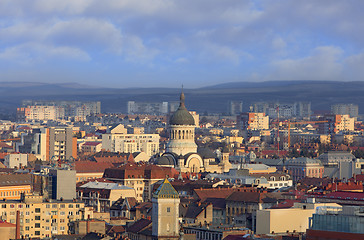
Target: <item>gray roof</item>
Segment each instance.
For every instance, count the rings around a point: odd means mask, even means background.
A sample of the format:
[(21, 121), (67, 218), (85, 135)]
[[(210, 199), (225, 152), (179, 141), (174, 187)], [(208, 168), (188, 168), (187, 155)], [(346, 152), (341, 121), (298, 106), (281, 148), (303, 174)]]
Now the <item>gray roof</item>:
[(172, 115), (169, 121), (169, 124), (172, 125), (195, 125), (195, 123), (194, 119), (187, 109), (186, 109), (184, 101), (185, 101), (185, 97), (183, 92), (182, 91), (180, 98), (180, 105), (176, 112)]
[(302, 165), (317, 164), (322, 165), (321, 161), (318, 159), (313, 159), (304, 157), (300, 157), (300, 158), (291, 159), (287, 161), (286, 161), (285, 165)]
[(100, 189), (117, 190), (133, 190), (133, 188), (129, 187), (116, 183), (103, 182), (99, 182), (95, 181), (96, 182), (89, 182), (79, 187), (84, 188)]

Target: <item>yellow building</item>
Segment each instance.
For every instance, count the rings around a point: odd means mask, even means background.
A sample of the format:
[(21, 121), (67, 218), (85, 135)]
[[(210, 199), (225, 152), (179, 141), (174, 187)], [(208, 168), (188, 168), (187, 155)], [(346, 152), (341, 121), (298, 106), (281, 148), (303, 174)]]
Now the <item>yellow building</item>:
[(22, 201), (0, 201), (0, 216), (1, 220), (11, 223), (17, 223), (17, 216), (19, 217), (20, 227), (20, 237), (31, 238), (36, 237), (41, 238), (50, 237), (55, 234), (68, 234), (69, 228), (69, 222), (82, 219), (93, 217), (93, 213), (92, 208), (85, 208), (84, 203), (69, 201), (61, 201), (43, 202), (42, 196), (32, 195), (25, 195)]
[(29, 174), (1, 174), (0, 177), (0, 199), (5, 200), (3, 199), (10, 200), (19, 200), (21, 196), (22, 193), (30, 193), (31, 191), (31, 175)]
[(271, 209), (257, 210), (256, 223), (256, 233), (259, 234), (281, 233), (292, 232), (305, 232), (309, 227), (309, 218), (321, 208), (323, 209), (332, 208), (338, 210), (342, 207), (335, 203), (313, 203), (295, 203), (292, 208), (276, 209)]

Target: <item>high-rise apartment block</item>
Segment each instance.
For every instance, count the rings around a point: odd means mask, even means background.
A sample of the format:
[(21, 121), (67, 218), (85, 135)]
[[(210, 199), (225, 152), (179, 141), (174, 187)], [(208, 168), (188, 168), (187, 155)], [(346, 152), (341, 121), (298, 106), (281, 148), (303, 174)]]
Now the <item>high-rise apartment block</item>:
[(37, 193), (45, 199), (66, 200), (72, 200), (76, 198), (76, 171), (68, 168), (45, 168), (40, 171), (32, 173), (32, 186), (33, 192)]
[(311, 103), (309, 102), (296, 102), (292, 104), (281, 104), (277, 102), (255, 102), (251, 107), (253, 112), (260, 112), (264, 113), (273, 119), (278, 118), (278, 113), (280, 118), (288, 118), (295, 117), (305, 119), (310, 119), (311, 115)]
[(354, 118), (358, 117), (358, 111), (359, 113), (358, 106), (359, 105), (351, 104), (336, 104), (331, 106), (331, 113), (337, 115), (349, 115), (349, 116)]
[(243, 113), (237, 116), (237, 124), (241, 130), (262, 130), (269, 129), (269, 116), (266, 116), (265, 113), (250, 112), (248, 113)]
[(319, 123), (319, 134), (335, 134), (341, 132), (355, 131), (354, 130), (354, 118), (353, 118), (348, 115), (341, 115), (330, 114), (326, 115), (322, 118), (319, 120), (325, 121), (327, 122)]
[(158, 115), (163, 114), (167, 114), (168, 112), (168, 102), (142, 102), (128, 101), (127, 106), (128, 114), (154, 114)]
[(73, 134), (72, 128), (66, 127), (52, 127), (48, 128), (33, 129), (31, 133), (23, 134), (21, 137), (21, 143), (17, 146), (17, 150), (22, 153), (30, 153), (35, 154), (37, 158), (44, 161), (55, 160), (68, 160), (71, 158), (77, 158), (77, 140)]
[(243, 110), (243, 102), (241, 101), (230, 101), (229, 104), (229, 109), (228, 107), (229, 114), (233, 116), (241, 114)]
[(0, 219), (13, 224), (17, 224), (17, 239), (27, 239), (31, 238), (44, 239), (50, 239), (54, 235), (67, 235), (69, 232), (70, 222), (93, 217), (93, 212), (92, 208), (85, 207), (83, 202), (67, 201), (66, 200), (60, 201), (44, 202), (42, 196), (32, 195), (26, 195), (19, 201), (14, 200), (10, 201), (0, 201)]
[(19, 121), (40, 120), (56, 120), (68, 118), (75, 118), (76, 121), (85, 121), (87, 116), (101, 113), (101, 102), (91, 102), (69, 101), (23, 101), (22, 105), (23, 106), (17, 109), (17, 117)]

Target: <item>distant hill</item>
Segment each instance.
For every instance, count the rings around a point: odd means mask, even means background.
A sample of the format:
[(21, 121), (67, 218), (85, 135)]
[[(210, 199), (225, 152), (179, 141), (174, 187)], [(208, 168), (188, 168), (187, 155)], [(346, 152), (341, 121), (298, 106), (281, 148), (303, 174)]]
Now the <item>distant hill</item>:
[[(278, 101), (281, 103), (292, 103), (298, 101), (311, 101), (313, 110), (330, 110), (330, 105), (338, 103), (353, 103), (359, 105), (359, 111), (364, 110), (364, 82), (308, 81), (268, 81), (266, 82), (243, 82), (227, 83), (204, 87), (196, 89), (184, 89), (188, 109), (200, 112), (222, 113), (227, 112), (228, 102), (232, 100), (243, 101), (244, 110), (247, 111), (249, 107), (253, 102), (262, 101)], [(102, 112), (126, 112), (126, 105), (127, 101), (159, 102), (166, 101), (179, 101), (180, 88), (134, 88), (122, 89), (100, 88), (70, 83), (51, 84), (41, 83), (15, 82), (2, 82), (0, 85), (0, 112), (4, 113), (16, 111), (16, 107), (20, 106), (21, 101), (26, 99), (31, 100), (69, 100), (92, 101), (102, 101)]]

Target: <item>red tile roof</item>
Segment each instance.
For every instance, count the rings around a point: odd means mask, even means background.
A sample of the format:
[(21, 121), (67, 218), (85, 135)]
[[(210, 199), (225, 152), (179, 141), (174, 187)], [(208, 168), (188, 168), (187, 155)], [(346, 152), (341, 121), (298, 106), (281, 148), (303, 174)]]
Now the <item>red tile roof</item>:
[(225, 199), (227, 197), (235, 191), (237, 191), (236, 189), (230, 188), (214, 188), (210, 189), (196, 189), (194, 190), (197, 195), (202, 202), (206, 200), (208, 198), (221, 198)]
[(151, 226), (152, 222), (151, 220), (145, 219), (141, 219), (137, 221), (132, 225), (127, 228), (127, 231), (130, 232), (137, 233)]
[(117, 156), (100, 157), (98, 157), (94, 156), (96, 157), (93, 158), (97, 161), (95, 162), (115, 162), (113, 163), (119, 162), (124, 163), (125, 161), (125, 157)]
[(113, 163), (111, 162), (102, 162), (84, 161), (76, 161), (75, 164), (75, 169), (77, 173), (95, 173), (99, 172), (100, 173), (105, 171), (105, 169), (114, 167)]
[(16, 224), (9, 223), (5, 221), (1, 221), (0, 219), (0, 227), (14, 227), (15, 229), (16, 225)]

